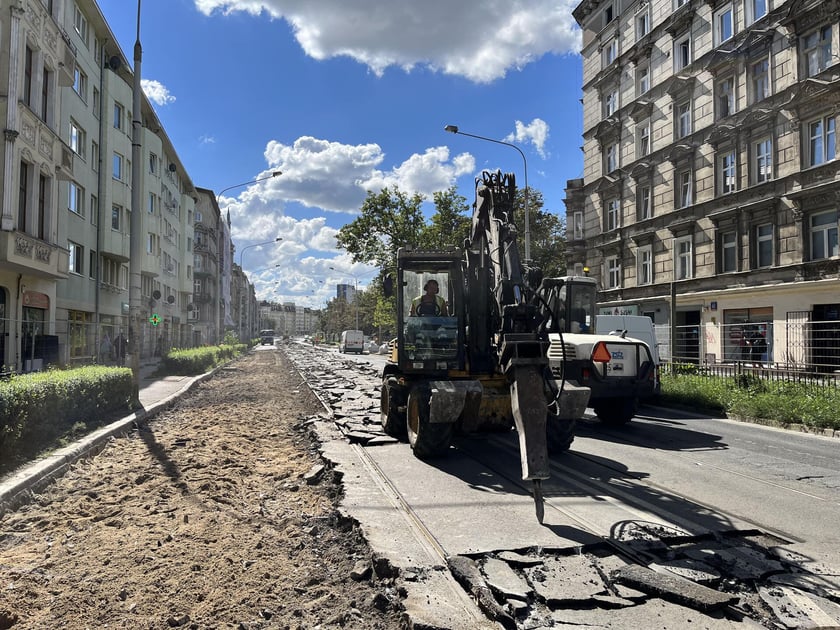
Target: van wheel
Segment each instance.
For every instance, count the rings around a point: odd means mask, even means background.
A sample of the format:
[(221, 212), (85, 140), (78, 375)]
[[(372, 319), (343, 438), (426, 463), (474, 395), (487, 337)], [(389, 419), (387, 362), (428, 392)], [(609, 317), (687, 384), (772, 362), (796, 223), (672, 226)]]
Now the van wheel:
[[(380, 392), (380, 414), (382, 427), (386, 434), (401, 441), (407, 441), (407, 431), (405, 411), (405, 388), (399, 384), (398, 379), (392, 376), (384, 379)], [(399, 411), (402, 406), (404, 411)]]
[(442, 456), (447, 452), (451, 443), (453, 431), (453, 423), (430, 423), (430, 405), (431, 391), (429, 386), (425, 384), (413, 387), (409, 393), (406, 414), (406, 421), (408, 440), (413, 450), (415, 456), (421, 459), (427, 459)]
[(609, 400), (595, 404), (593, 408), (597, 416), (603, 423), (614, 426), (622, 425), (630, 422), (636, 414), (637, 408), (637, 398), (618, 398)]

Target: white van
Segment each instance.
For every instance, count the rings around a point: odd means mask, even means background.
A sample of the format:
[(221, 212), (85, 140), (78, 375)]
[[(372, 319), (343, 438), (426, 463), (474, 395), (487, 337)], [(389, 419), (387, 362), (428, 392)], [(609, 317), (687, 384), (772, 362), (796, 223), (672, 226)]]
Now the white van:
[(354, 352), (360, 354), (364, 352), (364, 335), (362, 331), (358, 330), (346, 330), (342, 332), (339, 347), (339, 353), (345, 353)]
[(660, 390), (659, 373), (661, 362), (653, 323), (650, 317), (646, 316), (614, 315), (599, 315), (595, 319), (595, 334), (613, 334), (635, 339), (645, 342), (649, 346), (656, 368), (656, 381), (655, 392), (658, 396)]

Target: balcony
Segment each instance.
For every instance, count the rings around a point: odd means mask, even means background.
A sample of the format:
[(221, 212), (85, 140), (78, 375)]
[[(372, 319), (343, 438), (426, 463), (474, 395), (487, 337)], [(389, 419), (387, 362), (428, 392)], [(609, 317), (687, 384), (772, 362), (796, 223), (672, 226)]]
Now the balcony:
[(56, 280), (69, 278), (69, 251), (57, 245), (50, 244), (26, 234), (15, 231), (1, 231), (0, 236), (0, 265), (19, 273), (37, 276), (43, 278)]

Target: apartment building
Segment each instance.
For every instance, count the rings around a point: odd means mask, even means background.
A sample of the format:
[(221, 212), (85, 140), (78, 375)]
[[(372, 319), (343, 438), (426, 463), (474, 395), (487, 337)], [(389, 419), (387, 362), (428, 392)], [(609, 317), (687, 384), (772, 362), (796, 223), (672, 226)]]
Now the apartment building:
[[(129, 333), (129, 263), (139, 262), (141, 269), (141, 327), (134, 341), (142, 358), (174, 346), (188, 347), (216, 330), (196, 328), (190, 317), (194, 303), (194, 216), (198, 193), (147, 98), (142, 97), (139, 181), (132, 181), (133, 72), (94, 0), (0, 0), (0, 81), (8, 96), (0, 102), (5, 121), (0, 188), (3, 202), (0, 237), (0, 360), (7, 370), (35, 369), (43, 363), (73, 364), (107, 359), (100, 355), (103, 339)], [(131, 188), (141, 187), (142, 260), (130, 261)]]
[[(581, 274), (585, 268), (598, 279), (600, 312), (650, 315), (657, 324), (669, 323), (697, 334), (697, 343), (685, 347), (697, 360), (733, 358), (738, 350), (738, 331), (747, 325), (762, 327), (776, 351), (775, 361), (785, 361), (792, 322), (840, 322), (840, 256), (838, 249), (838, 207), (840, 203), (840, 172), (835, 134), (840, 98), (840, 4), (835, 0), (585, 0), (573, 12), (583, 31), (583, 177), (567, 183), (568, 266)], [(834, 359), (840, 368), (840, 346), (837, 342)]]
[(193, 341), (196, 346), (223, 338), (223, 323), (225, 319), (225, 303), (222, 297), (221, 271), (225, 264), (224, 245), (224, 222), (214, 191), (198, 187), (194, 218), (194, 255), (192, 303), (187, 305), (188, 319), (192, 324)]

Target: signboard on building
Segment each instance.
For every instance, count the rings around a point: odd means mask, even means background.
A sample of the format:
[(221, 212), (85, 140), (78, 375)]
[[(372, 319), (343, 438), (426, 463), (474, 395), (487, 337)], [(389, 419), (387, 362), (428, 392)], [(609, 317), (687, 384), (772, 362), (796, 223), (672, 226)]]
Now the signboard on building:
[(49, 296), (43, 293), (32, 291), (23, 291), (22, 302), (24, 307), (34, 308), (48, 310), (49, 308)]
[(634, 316), (639, 315), (639, 309), (638, 305), (619, 305), (621, 306), (602, 307), (598, 309), (598, 314), (601, 315)]

